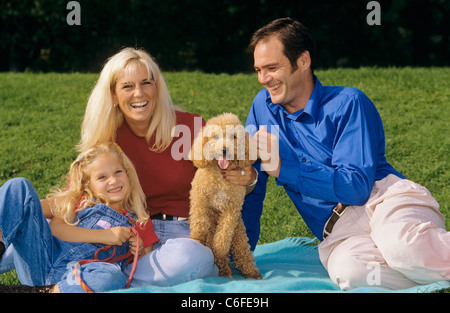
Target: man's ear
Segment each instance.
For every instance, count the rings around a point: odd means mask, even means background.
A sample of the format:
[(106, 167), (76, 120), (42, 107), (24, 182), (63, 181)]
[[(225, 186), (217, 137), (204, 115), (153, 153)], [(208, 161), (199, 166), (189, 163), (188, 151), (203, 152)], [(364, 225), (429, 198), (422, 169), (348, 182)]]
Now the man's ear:
[(311, 59), (309, 51), (303, 51), (297, 60), (297, 66), (298, 68), (303, 70), (304, 71), (311, 68)]

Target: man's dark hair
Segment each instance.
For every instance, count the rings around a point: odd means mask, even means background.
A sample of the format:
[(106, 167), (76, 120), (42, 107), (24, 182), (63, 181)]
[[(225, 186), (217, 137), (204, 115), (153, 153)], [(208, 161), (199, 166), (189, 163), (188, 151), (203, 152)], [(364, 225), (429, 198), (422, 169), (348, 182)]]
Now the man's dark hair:
[(297, 60), (304, 51), (308, 51), (311, 59), (311, 72), (314, 73), (314, 67), (316, 48), (315, 42), (311, 33), (303, 24), (291, 18), (281, 18), (276, 20), (275, 20), (256, 31), (252, 36), (249, 47), (254, 51), (257, 44), (261, 41), (267, 40), (273, 36), (277, 36), (283, 45), (284, 47), (284, 54), (290, 62), (294, 70), (297, 69)]

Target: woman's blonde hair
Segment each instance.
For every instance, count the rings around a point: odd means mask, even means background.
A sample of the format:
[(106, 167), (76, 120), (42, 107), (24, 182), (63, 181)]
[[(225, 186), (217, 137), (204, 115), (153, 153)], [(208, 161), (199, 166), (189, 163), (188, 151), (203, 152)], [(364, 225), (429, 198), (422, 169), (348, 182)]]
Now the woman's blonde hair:
[(129, 158), (125, 155), (117, 144), (113, 143), (96, 144), (95, 146), (80, 154), (76, 160), (71, 165), (68, 175), (69, 182), (65, 190), (53, 189), (47, 197), (52, 198), (51, 205), (51, 209), (54, 216), (59, 217), (69, 224), (73, 224), (76, 216), (76, 212), (99, 203), (109, 204), (101, 195), (94, 194), (90, 186), (90, 165), (102, 155), (106, 154), (110, 154), (116, 157), (120, 162), (125, 170), (129, 180), (130, 187), (121, 204), (123, 209), (136, 215), (139, 222), (146, 223), (149, 217), (146, 208), (146, 198), (142, 189), (135, 169)]
[(124, 117), (118, 106), (115, 108), (112, 96), (114, 92), (118, 77), (122, 72), (131, 73), (141, 65), (146, 67), (150, 79), (154, 80), (157, 90), (157, 101), (146, 137), (148, 143), (154, 135), (155, 143), (149, 148), (153, 151), (164, 151), (170, 144), (172, 140), (171, 132), (176, 123), (176, 119), (175, 110), (177, 109), (173, 104), (163, 77), (157, 64), (148, 53), (141, 49), (125, 48), (107, 60), (101, 72), (98, 80), (92, 92), (88, 101), (81, 130), (81, 140), (78, 146), (78, 150), (82, 152), (87, 150), (96, 144), (108, 142), (115, 142), (117, 129), (124, 123)]

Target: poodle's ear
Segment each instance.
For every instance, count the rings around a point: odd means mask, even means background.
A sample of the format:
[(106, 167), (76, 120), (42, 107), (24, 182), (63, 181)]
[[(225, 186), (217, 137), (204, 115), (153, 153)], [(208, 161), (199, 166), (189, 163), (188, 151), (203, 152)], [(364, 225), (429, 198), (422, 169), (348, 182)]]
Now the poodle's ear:
[(195, 138), (189, 154), (189, 158), (192, 162), (193, 160), (193, 165), (198, 168), (206, 167), (207, 163), (203, 153), (203, 147), (206, 138), (203, 137), (203, 128), (197, 135), (197, 137)]

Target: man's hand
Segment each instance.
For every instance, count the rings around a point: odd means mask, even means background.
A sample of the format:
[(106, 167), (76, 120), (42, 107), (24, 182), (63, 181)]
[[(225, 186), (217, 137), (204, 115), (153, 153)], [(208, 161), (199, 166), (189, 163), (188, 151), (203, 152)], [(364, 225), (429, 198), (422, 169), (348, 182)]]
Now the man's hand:
[(266, 128), (263, 126), (261, 126), (258, 132), (253, 136), (253, 140), (256, 140), (257, 143), (258, 155), (261, 160), (261, 169), (265, 171), (270, 175), (278, 178), (280, 171), (280, 164), (279, 145), (277, 136), (267, 132)]

